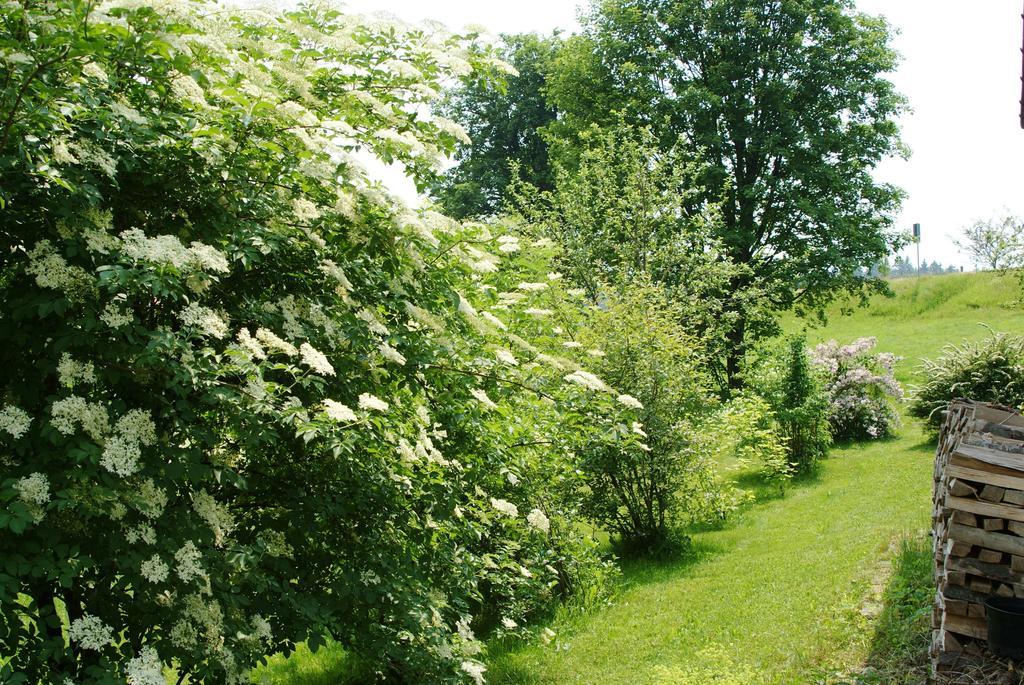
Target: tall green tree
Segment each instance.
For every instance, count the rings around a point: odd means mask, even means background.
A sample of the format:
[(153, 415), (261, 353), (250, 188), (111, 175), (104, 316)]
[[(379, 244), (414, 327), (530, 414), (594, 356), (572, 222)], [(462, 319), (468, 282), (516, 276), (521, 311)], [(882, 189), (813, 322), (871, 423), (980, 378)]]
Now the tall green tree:
[[(592, 124), (607, 125), (613, 111), (634, 122), (652, 126), (666, 150), (684, 140), (707, 164), (700, 184), (722, 207), (720, 238), (731, 259), (750, 268), (736, 275), (733, 287), (742, 291), (754, 282), (764, 291), (765, 303), (774, 310), (819, 311), (839, 293), (867, 294), (886, 289), (882, 280), (866, 271), (901, 243), (890, 227), (902, 197), (900, 189), (874, 181), (872, 170), (882, 158), (903, 153), (896, 119), (906, 104), (885, 75), (897, 66), (897, 54), (890, 48), (891, 30), (884, 20), (854, 12), (852, 0), (596, 0), (586, 21), (584, 35), (570, 42), (553, 63), (547, 93), (560, 118), (549, 129), (555, 151), (570, 162), (579, 132)], [(735, 379), (750, 334), (741, 314), (730, 333), (729, 377)]]
[(518, 164), (528, 182), (543, 189), (551, 189), (553, 181), (547, 146), (540, 134), (541, 129), (555, 120), (555, 112), (543, 95), (546, 69), (560, 42), (558, 36), (544, 37), (534, 34), (502, 35), (502, 56), (518, 72), (499, 83), (475, 77), (468, 78), (461, 86), (449, 92), (439, 107), (442, 114), (462, 125), (472, 142), (461, 146), (456, 155), (457, 163), (433, 189), (434, 196), (449, 215), (461, 219), (495, 214), (500, 208), (505, 190), (512, 178), (510, 163)]

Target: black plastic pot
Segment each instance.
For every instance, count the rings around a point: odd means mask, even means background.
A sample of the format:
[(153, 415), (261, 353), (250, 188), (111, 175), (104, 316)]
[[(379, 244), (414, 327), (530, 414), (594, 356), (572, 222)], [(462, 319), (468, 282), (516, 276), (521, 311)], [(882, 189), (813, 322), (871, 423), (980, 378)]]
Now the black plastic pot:
[(989, 646), (991, 651), (998, 656), (1015, 660), (1024, 660), (1024, 599), (1003, 597), (989, 597), (985, 602)]

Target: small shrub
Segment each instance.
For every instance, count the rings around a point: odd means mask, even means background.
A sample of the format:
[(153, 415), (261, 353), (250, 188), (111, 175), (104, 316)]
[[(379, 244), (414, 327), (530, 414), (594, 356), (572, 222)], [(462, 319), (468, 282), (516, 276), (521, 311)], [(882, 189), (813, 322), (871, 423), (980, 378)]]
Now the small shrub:
[(828, 419), (833, 439), (855, 440), (874, 439), (889, 436), (898, 425), (898, 415), (890, 400), (903, 398), (903, 389), (893, 376), (894, 366), (898, 358), (890, 353), (870, 353), (877, 341), (874, 337), (865, 337), (843, 346), (833, 340), (816, 346), (812, 352), (812, 364), (826, 375), (825, 391), (828, 398)]
[(705, 499), (717, 487), (705, 455), (694, 447), (693, 432), (696, 421), (713, 404), (707, 375), (699, 368), (696, 344), (681, 330), (673, 313), (657, 288), (637, 285), (592, 311), (581, 339), (582, 347), (592, 352), (591, 368), (622, 394), (620, 401), (635, 408), (636, 422), (620, 427), (596, 440), (578, 454), (587, 485), (583, 510), (599, 524), (619, 535), (626, 547), (637, 550), (661, 548), (669, 539), (675, 523), (688, 516), (687, 503)]
[(911, 415), (925, 420), (936, 431), (942, 422), (942, 412), (953, 399), (960, 397), (1018, 407), (1024, 405), (1024, 337), (994, 332), (991, 336), (977, 342), (964, 341), (959, 345), (947, 344), (937, 360), (922, 360), (920, 376), (925, 380), (915, 391), (909, 410)]
[(793, 337), (782, 347), (778, 344), (762, 348), (748, 367), (747, 383), (770, 404), (778, 423), (780, 434), (786, 441), (789, 462), (796, 475), (811, 472), (820, 459), (826, 456), (831, 442), (828, 421), (828, 402), (821, 380), (812, 368), (806, 350), (804, 337)]
[(765, 482), (778, 486), (781, 491), (793, 476), (793, 468), (789, 461), (786, 441), (780, 434), (775, 415), (767, 401), (757, 395), (743, 394), (732, 399), (715, 415), (708, 421), (705, 436), (711, 450), (719, 462), (731, 458), (746, 466), (757, 465)]

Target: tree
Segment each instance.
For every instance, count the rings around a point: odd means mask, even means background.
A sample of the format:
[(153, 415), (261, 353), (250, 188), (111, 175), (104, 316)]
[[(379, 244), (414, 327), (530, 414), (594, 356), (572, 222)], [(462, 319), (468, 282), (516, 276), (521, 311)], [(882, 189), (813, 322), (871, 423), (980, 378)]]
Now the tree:
[(708, 369), (721, 389), (727, 389), (728, 333), (740, 312), (750, 327), (774, 331), (774, 320), (765, 316), (760, 294), (752, 284), (740, 289), (733, 286), (746, 267), (734, 264), (716, 234), (721, 220), (717, 207), (699, 187), (700, 167), (681, 146), (665, 150), (659, 149), (651, 129), (637, 129), (620, 121), (606, 129), (595, 126), (580, 135), (582, 145), (575, 166), (556, 163), (554, 191), (546, 192), (519, 180), (510, 189), (511, 203), (531, 224), (543, 230), (561, 246), (558, 268), (587, 292), (593, 302), (600, 302), (606, 287), (627, 288), (650, 281), (659, 286), (674, 303), (673, 313), (702, 349), (703, 366)]
[(479, 217), (493, 214), (499, 210), (505, 190), (512, 178), (511, 163), (517, 163), (526, 180), (543, 189), (551, 189), (553, 180), (547, 149), (539, 131), (555, 119), (555, 112), (543, 96), (546, 66), (560, 43), (556, 35), (547, 38), (532, 34), (502, 35), (502, 55), (517, 71), (498, 84), (478, 77), (465, 80), (461, 86), (448, 92), (438, 108), (441, 113), (462, 125), (469, 135), (455, 155), (458, 162), (431, 191), (447, 214), (457, 218)]
[[(870, 172), (881, 159), (902, 152), (896, 119), (906, 104), (883, 74), (894, 70), (898, 58), (889, 45), (891, 33), (885, 21), (854, 12), (850, 0), (598, 0), (585, 22), (585, 35), (567, 45), (554, 62), (547, 91), (560, 119), (549, 127), (551, 137), (574, 142), (590, 123), (606, 125), (615, 110), (629, 121), (652, 126), (663, 149), (687, 142), (706, 164), (700, 184), (722, 206), (721, 241), (731, 259), (749, 270), (736, 275), (732, 286), (739, 291), (757, 283), (772, 310), (818, 311), (842, 292), (866, 295), (885, 290), (884, 280), (857, 269), (874, 265), (902, 242), (889, 228), (903, 193), (890, 185), (877, 183)], [(740, 314), (730, 332), (729, 377), (735, 380), (748, 337), (755, 337)]]
[(1009, 214), (1000, 217), (977, 221), (965, 229), (963, 239), (954, 241), (958, 248), (966, 252), (977, 266), (994, 270), (1018, 267), (1024, 260), (1024, 220)]

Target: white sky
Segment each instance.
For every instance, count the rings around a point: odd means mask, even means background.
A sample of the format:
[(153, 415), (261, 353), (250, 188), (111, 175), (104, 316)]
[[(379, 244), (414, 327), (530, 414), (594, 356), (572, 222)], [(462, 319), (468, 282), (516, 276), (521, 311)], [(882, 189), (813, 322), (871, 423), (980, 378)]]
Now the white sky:
[[(913, 153), (909, 161), (889, 160), (879, 168), (877, 178), (901, 186), (909, 193), (896, 225), (908, 231), (914, 221), (922, 224), (921, 260), (973, 267), (951, 242), (965, 225), (1008, 209), (1024, 217), (1024, 131), (1019, 127), (1021, 59), (1021, 1), (1014, 0), (856, 0), (862, 11), (885, 15), (900, 32), (894, 44), (905, 60), (891, 78), (908, 98), (913, 111), (902, 119), (903, 137)], [(577, 0), (518, 0), (514, 2), (451, 0), (350, 0), (345, 4), (351, 11), (368, 14), (383, 11), (410, 22), (433, 18), (456, 30), (472, 24), (487, 27), (492, 33), (534, 31), (546, 33), (556, 28), (577, 32)], [(913, 259), (913, 245), (902, 252)]]

